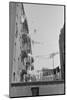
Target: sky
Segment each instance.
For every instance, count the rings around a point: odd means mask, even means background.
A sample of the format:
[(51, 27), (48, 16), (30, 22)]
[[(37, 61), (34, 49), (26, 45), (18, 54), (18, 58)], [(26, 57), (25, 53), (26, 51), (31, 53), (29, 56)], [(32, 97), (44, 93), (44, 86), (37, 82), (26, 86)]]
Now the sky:
[[(46, 56), (44, 57), (34, 58), (35, 59), (34, 66), (35, 70), (39, 70), (43, 68), (48, 68), (52, 69), (53, 67), (53, 60), (48, 58), (49, 59), (45, 58), (45, 57), (49, 56), (50, 56), (51, 53), (59, 52), (59, 37), (60, 31), (63, 26), (64, 22), (64, 7), (62, 6), (58, 6), (46, 5), (42, 5), (28, 4), (24, 4), (24, 8), (27, 19), (29, 30), (29, 34), (31, 35), (31, 39), (35, 41), (42, 43), (40, 44), (35, 44), (33, 45), (32, 43), (32, 54), (36, 56), (39, 55), (41, 55)], [(59, 65), (60, 67), (60, 60), (59, 55), (58, 53), (55, 57), (54, 55), (54, 68), (58, 66)], [(36, 32), (33, 31), (36, 30)]]

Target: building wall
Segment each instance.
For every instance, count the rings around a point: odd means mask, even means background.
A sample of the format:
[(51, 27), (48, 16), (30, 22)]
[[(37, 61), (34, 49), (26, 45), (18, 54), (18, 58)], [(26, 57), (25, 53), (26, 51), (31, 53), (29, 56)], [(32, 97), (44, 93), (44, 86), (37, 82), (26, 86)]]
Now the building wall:
[(29, 85), (25, 86), (21, 86), (13, 87), (11, 89), (11, 93), (10, 97), (18, 97), (23, 96), (21, 97), (26, 96), (32, 96), (32, 93), (31, 88), (34, 87), (38, 87), (39, 89), (39, 95), (53, 95), (60, 94), (64, 94), (64, 84), (63, 83), (57, 84), (52, 84), (48, 83), (50, 84), (39, 85), (35, 85), (31, 86), (33, 85), (27, 86)]
[(64, 39), (65, 33), (65, 25), (64, 25), (60, 32), (59, 41), (59, 45), (60, 55), (60, 59), (61, 71), (61, 78), (64, 79), (64, 75), (65, 63), (65, 37)]
[(13, 54), (14, 44), (13, 46), (14, 42), (14, 38), (15, 28), (15, 22), (16, 12), (16, 8), (15, 3), (11, 3), (10, 1), (9, 6), (9, 92), (11, 95), (11, 86), (12, 78), (12, 74), (13, 66), (12, 68), (13, 64)]
[[(12, 75), (11, 74), (12, 78), (12, 82), (20, 82), (20, 74), (22, 70), (26, 70), (26, 68), (24, 64), (24, 58), (28, 53), (32, 53), (31, 46), (31, 40), (29, 36), (28, 37), (29, 32), (28, 28), (27, 19), (25, 13), (24, 8), (22, 3), (10, 3), (11, 8), (9, 9), (11, 10), (10, 15), (11, 18), (9, 19), (11, 19), (10, 24), (11, 24), (10, 28), (11, 32), (10, 30), (10, 36), (13, 35), (13, 39), (12, 43), (11, 47), (12, 45), (12, 50), (11, 48), (12, 51), (10, 51), (10, 54), (12, 52), (12, 54), (13, 56), (10, 60), (10, 62), (12, 58), (12, 62), (11, 63), (13, 64), (9, 67), (12, 67), (12, 73), (11, 71)], [(12, 40), (12, 37), (10, 37), (11, 38)]]

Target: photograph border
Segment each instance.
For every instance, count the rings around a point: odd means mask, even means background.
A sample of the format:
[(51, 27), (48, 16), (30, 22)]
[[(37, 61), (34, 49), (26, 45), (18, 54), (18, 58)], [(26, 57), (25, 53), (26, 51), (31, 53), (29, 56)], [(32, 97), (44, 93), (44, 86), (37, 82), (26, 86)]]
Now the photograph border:
[[(34, 97), (47, 96), (52, 96), (61, 95), (65, 95), (66, 91), (66, 79), (65, 75), (66, 71), (66, 66), (64, 66), (64, 81), (53, 81), (51, 82), (52, 81), (48, 82), (42, 82), (44, 81), (41, 82), (37, 81), (39, 82), (34, 82), (20, 83), (11, 83), (11, 72), (12, 74), (11, 70), (10, 61), (11, 63), (10, 56), (10, 46), (9, 48), (9, 96), (10, 98), (14, 98), (27, 97)], [(64, 93), (62, 94), (51, 94), (47, 95), (49, 94), (45, 95), (33, 96), (21, 96), (11, 97), (10, 95), (10, 91), (11, 87), (15, 86), (19, 86), (17, 85), (22, 86), (27, 86), (31, 85), (32, 88), (32, 85), (36, 84), (37, 85), (41, 85), (48, 84), (46, 85), (51, 84), (59, 84), (60, 82), (63, 83), (64, 82)], [(58, 4), (50, 4), (46, 3), (48, 4), (44, 3), (40, 3), (26, 2), (16, 2), (12, 1), (10, 2), (9, 3), (9, 34), (11, 33), (10, 26), (10, 3), (17, 3), (30, 4), (41, 5), (45, 5), (58, 6), (64, 6), (64, 21), (65, 25), (64, 30), (65, 31), (64, 38), (64, 49), (66, 55), (66, 45), (65, 40), (66, 42), (66, 5)], [(64, 63), (67, 63), (66, 62), (66, 56), (65, 54), (64, 59)], [(10, 37), (11, 39), (10, 34), (9, 36), (9, 46), (10, 44)], [(66, 65), (67, 64), (65, 64), (65, 65)]]

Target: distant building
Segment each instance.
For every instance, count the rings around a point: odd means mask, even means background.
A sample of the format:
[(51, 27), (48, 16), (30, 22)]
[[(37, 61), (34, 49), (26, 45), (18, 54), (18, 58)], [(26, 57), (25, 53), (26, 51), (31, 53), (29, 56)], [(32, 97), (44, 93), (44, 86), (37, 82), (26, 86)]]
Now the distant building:
[(59, 39), (59, 45), (60, 55), (60, 59), (61, 71), (61, 78), (64, 79), (64, 75), (65, 63), (65, 36), (64, 38), (65, 34), (65, 23), (64, 25), (60, 32)]
[(52, 69), (44, 69), (43, 67), (42, 71), (43, 73), (42, 80), (47, 81), (60, 79), (60, 70), (58, 65), (56, 68)]
[(53, 69), (42, 69), (43, 75), (43, 76), (47, 76), (53, 74)]

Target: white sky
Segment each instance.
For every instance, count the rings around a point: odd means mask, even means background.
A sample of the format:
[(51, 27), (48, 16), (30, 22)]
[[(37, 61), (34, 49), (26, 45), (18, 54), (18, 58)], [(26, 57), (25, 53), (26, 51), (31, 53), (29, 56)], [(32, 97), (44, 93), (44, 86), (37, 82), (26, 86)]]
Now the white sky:
[[(28, 4), (24, 4), (24, 7), (27, 18), (29, 28), (29, 32), (31, 35), (31, 38), (36, 41), (44, 43), (41, 45), (37, 44), (33, 45), (32, 46), (33, 55), (48, 55), (48, 57), (50, 53), (51, 55), (51, 53), (59, 51), (59, 46), (58, 42), (59, 38), (60, 30), (63, 26), (64, 22), (64, 7), (62, 6), (58, 6), (46, 5), (42, 5)], [(52, 60), (53, 59), (43, 59), (37, 58), (39, 59), (35, 59), (35, 63), (34, 64), (35, 70), (41, 69), (42, 67), (47, 68), (53, 68), (52, 63), (53, 65)], [(60, 63), (59, 55), (56, 55), (54, 61), (54, 67), (57, 67)], [(33, 33), (34, 33), (34, 29), (36, 29), (37, 30), (35, 34), (31, 34)]]

